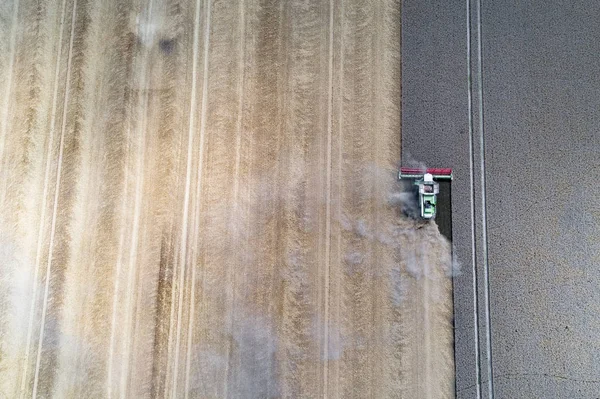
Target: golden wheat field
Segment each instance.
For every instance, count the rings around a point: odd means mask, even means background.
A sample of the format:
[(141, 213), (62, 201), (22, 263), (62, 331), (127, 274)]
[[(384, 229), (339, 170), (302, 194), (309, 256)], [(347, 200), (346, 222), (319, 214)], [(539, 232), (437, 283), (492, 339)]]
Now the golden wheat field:
[(47, 0), (11, 0), (0, 2), (0, 382), (0, 398), (454, 398), (454, 380), (450, 246), (433, 223), (422, 227), (404, 218), (390, 199), (399, 189), (394, 178), (400, 155), (400, 0)]

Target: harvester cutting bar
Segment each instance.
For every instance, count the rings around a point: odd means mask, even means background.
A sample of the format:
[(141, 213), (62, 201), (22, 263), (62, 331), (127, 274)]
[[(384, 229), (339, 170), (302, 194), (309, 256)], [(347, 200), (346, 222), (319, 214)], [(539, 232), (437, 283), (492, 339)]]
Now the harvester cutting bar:
[(399, 178), (402, 179), (415, 179), (422, 178), (424, 174), (431, 174), (434, 180), (453, 180), (452, 169), (450, 168), (430, 168), (424, 169), (403, 167), (400, 169)]

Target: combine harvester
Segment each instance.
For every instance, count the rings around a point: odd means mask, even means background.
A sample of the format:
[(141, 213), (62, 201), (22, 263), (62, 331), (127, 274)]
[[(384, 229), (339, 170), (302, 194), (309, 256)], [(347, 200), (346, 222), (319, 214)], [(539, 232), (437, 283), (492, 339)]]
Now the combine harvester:
[(437, 195), (439, 192), (439, 184), (434, 180), (445, 180), (452, 181), (453, 177), (451, 168), (435, 168), (421, 169), (417, 168), (401, 167), (399, 174), (399, 180), (414, 180), (413, 187), (416, 196), (417, 194), (420, 207), (420, 218), (427, 220), (432, 220), (436, 217), (437, 199)]

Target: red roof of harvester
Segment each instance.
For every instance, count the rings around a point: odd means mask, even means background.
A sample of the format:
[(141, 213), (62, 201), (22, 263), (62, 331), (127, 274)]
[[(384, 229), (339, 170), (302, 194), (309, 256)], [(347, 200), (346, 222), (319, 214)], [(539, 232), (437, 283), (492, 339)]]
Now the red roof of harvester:
[(448, 176), (452, 175), (452, 169), (450, 168), (430, 168), (424, 169), (418, 168), (402, 167), (401, 169), (401, 173), (404, 174), (421, 174), (428, 173), (434, 175), (448, 175)]

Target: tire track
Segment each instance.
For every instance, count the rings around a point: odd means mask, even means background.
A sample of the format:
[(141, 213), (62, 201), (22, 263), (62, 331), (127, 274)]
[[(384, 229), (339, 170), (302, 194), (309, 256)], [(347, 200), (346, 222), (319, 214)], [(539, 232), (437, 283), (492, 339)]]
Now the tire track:
[[(159, 294), (171, 299), (161, 306), (166, 332), (163, 332), (166, 343), (155, 342), (163, 348), (162, 359), (156, 359), (154, 367), (159, 373), (156, 377), (159, 383), (152, 388), (160, 396), (169, 397), (173, 394), (176, 383), (174, 377), (179, 364), (173, 360), (178, 353), (175, 349), (180, 337), (181, 319), (177, 318), (183, 315), (182, 303), (185, 288), (184, 281), (187, 271), (186, 265), (188, 261), (187, 249), (189, 232), (188, 221), (190, 217), (189, 207), (194, 172), (193, 168), (195, 156), (194, 147), (196, 139), (195, 129), (197, 106), (197, 80), (199, 60), (201, 21), (200, 17), (202, 8), (200, 0), (184, 2), (174, 1), (169, 4), (169, 12), (176, 16), (180, 16), (181, 21), (176, 28), (181, 36), (181, 58), (171, 60), (173, 68), (181, 68), (182, 75), (180, 87), (190, 87), (189, 91), (177, 92), (177, 103), (182, 104), (183, 111), (174, 131), (180, 130), (182, 135), (182, 143), (188, 142), (182, 149), (181, 155), (186, 154), (181, 163), (181, 171), (176, 178), (179, 186), (177, 199), (180, 205), (174, 214), (179, 220), (174, 222), (172, 227), (179, 232), (172, 239), (171, 257), (174, 259), (172, 268), (167, 266), (159, 285), (165, 292)], [(164, 266), (168, 265), (169, 259), (164, 259)], [(168, 313), (168, 327), (165, 325)]]
[(452, 321), (452, 282), (447, 276), (451, 273), (452, 263), (449, 245), (440, 234), (435, 225), (429, 225), (408, 234), (406, 248), (412, 248), (414, 258), (407, 257), (403, 269), (404, 277), (408, 282), (407, 290), (402, 312), (406, 344), (402, 351), (404, 366), (405, 383), (402, 397), (411, 398), (417, 395), (424, 398), (454, 398), (454, 369), (452, 348), (453, 338), (451, 329)]
[(278, 359), (281, 379), (287, 383), (281, 385), (281, 395), (285, 397), (314, 397), (319, 395), (320, 384), (314, 384), (323, 376), (322, 366), (314, 367), (311, 360), (320, 357), (319, 322), (323, 321), (319, 308), (319, 294), (323, 279), (320, 268), (322, 256), (320, 252), (324, 219), (320, 217), (323, 204), (323, 162), (326, 156), (327, 131), (326, 126), (328, 70), (327, 51), (328, 35), (326, 22), (327, 10), (318, 0), (284, 6), (283, 15), (282, 34), (285, 39), (286, 64), (286, 77), (284, 81), (283, 126), (281, 156), (282, 191), (281, 195), (282, 221), (279, 230), (281, 250), (280, 275), (282, 282), (282, 311), (279, 342), (280, 346)]
[[(188, 10), (177, 0), (157, 4), (157, 11), (165, 27), (158, 29), (155, 40), (152, 44), (151, 77), (151, 86), (155, 94), (148, 110), (150, 119), (149, 126), (150, 146), (147, 151), (150, 156), (147, 173), (152, 176), (152, 186), (146, 195), (149, 200), (148, 216), (146, 220), (144, 260), (145, 270), (141, 293), (137, 300), (137, 309), (144, 309), (138, 323), (142, 329), (144, 338), (139, 340), (136, 357), (139, 373), (136, 378), (149, 382), (144, 388), (135, 391), (136, 396), (162, 397), (169, 392), (167, 388), (170, 326), (175, 285), (172, 280), (175, 276), (178, 242), (177, 231), (182, 218), (181, 211), (184, 195), (181, 173), (187, 165), (183, 155), (187, 149), (184, 144), (189, 134), (186, 123), (189, 119), (191, 91), (189, 74), (184, 73), (184, 61), (189, 58), (188, 49), (194, 39), (184, 33), (193, 23), (194, 12), (188, 20)], [(149, 299), (155, 306), (145, 307)], [(194, 4), (185, 5), (193, 10)], [(190, 87), (189, 91), (180, 89)], [(150, 364), (148, 358), (154, 359)]]
[(388, 134), (374, 134), (371, 158), (375, 168), (369, 172), (372, 176), (372, 210), (370, 223), (373, 228), (373, 237), (371, 241), (371, 249), (374, 272), (372, 287), (373, 293), (371, 314), (374, 327), (369, 362), (371, 393), (372, 397), (394, 397), (401, 388), (397, 376), (401, 367), (392, 354), (398, 343), (392, 339), (392, 331), (400, 322), (394, 318), (393, 275), (395, 266), (401, 262), (401, 256), (396, 238), (395, 230), (400, 220), (397, 210), (387, 202), (387, 198), (398, 189), (395, 184), (396, 174), (395, 170), (400, 153), (400, 113), (401, 107), (399, 99), (400, 87), (399, 71), (400, 67), (400, 28), (397, 22), (400, 18), (399, 12), (400, 2), (393, 0), (374, 3), (370, 28), (373, 53), (369, 67), (372, 78), (369, 94), (372, 100), (371, 123), (374, 132), (388, 132)]
[[(60, 314), (61, 326), (58, 338), (57, 370), (52, 395), (59, 396), (96, 397), (107, 394), (107, 374), (111, 359), (110, 347), (112, 343), (108, 326), (111, 322), (114, 282), (114, 266), (119, 259), (118, 245), (122, 228), (119, 209), (122, 199), (122, 192), (106, 182), (126, 180), (127, 135), (126, 110), (124, 83), (130, 81), (131, 57), (123, 57), (119, 51), (121, 42), (127, 44), (128, 24), (127, 14), (129, 10), (112, 1), (81, 7), (86, 20), (85, 41), (87, 49), (82, 61), (82, 78), (85, 82), (78, 103), (80, 107), (77, 145), (81, 152), (76, 171), (64, 184), (75, 192), (75, 199), (69, 217), (70, 242), (68, 259), (62, 262), (64, 286), (63, 291), (64, 303), (70, 304)], [(103, 117), (106, 112), (111, 118)]]
[(325, 389), (325, 396), (335, 398), (340, 397), (339, 386), (341, 357), (343, 348), (341, 330), (341, 288), (342, 236), (342, 221), (345, 217), (342, 211), (342, 195), (344, 174), (343, 166), (344, 120), (344, 103), (343, 99), (344, 87), (344, 79), (345, 25), (343, 16), (345, 11), (345, 0), (335, 1), (330, 9), (333, 14), (330, 19), (333, 24), (330, 38), (332, 45), (332, 85), (331, 89), (332, 97), (332, 120), (331, 124), (332, 134), (332, 167), (331, 178), (332, 182), (330, 203), (335, 206), (335, 212), (331, 221), (331, 242), (329, 270), (328, 300), (327, 347), (327, 379)]
[(51, 112), (49, 127), (50, 136), (47, 140), (48, 144), (44, 155), (46, 158), (43, 187), (41, 212), (38, 229), (36, 251), (33, 276), (31, 300), (25, 346), (21, 377), (20, 378), (20, 393), (21, 397), (25, 393), (29, 363), (30, 348), (32, 338), (34, 318), (38, 296), (38, 285), (39, 275), (43, 249), (46, 218), (47, 202), (50, 189), (50, 176), (52, 161), (53, 148), (55, 144), (56, 116), (58, 104), (61, 59), (63, 44), (63, 36), (64, 32), (68, 27), (62, 28), (65, 24), (65, 19), (67, 15), (67, 1), (63, 0), (60, 16), (58, 43), (56, 55)]
[[(5, 165), (4, 156), (6, 141), (6, 137), (8, 133), (8, 123), (10, 107), (9, 107), (12, 94), (13, 75), (15, 62), (16, 46), (17, 31), (19, 27), (18, 20), (20, 0), (15, 0), (12, 4), (12, 21), (10, 25), (10, 34), (8, 56), (8, 63), (5, 70), (7, 72), (4, 95), (4, 103), (2, 109), (2, 115), (0, 118), (0, 164), (2, 167), (0, 169), (5, 170)], [(0, 204), (4, 204), (4, 195), (6, 192), (6, 186), (1, 190)]]
[[(192, 70), (192, 89), (190, 101), (190, 106), (188, 128), (188, 144), (186, 177), (182, 225), (180, 254), (179, 263), (179, 278), (177, 308), (176, 323), (174, 351), (175, 355), (172, 365), (171, 392), (172, 397), (177, 397), (177, 392), (181, 335), (181, 328), (183, 315), (184, 287), (184, 280), (186, 273), (186, 267), (188, 263), (188, 231), (189, 205), (192, 187), (192, 181), (193, 149), (195, 126), (195, 114), (197, 106), (197, 91), (198, 57), (200, 38), (200, 12), (201, 8), (200, 4), (200, 0), (197, 0), (195, 6), (195, 13), (193, 37)], [(206, 77), (203, 73), (203, 88), (206, 83)], [(173, 338), (170, 335), (169, 340)]]
[[(158, 223), (150, 227), (147, 222), (152, 214), (148, 199), (153, 198), (153, 179), (160, 180), (160, 173), (153, 174), (151, 154), (154, 130), (148, 116), (152, 115), (155, 84), (152, 74), (154, 65), (157, 60), (155, 51), (158, 32), (158, 28), (163, 22), (159, 3), (151, 0), (144, 2), (134, 3), (140, 10), (136, 26), (137, 43), (133, 56), (133, 86), (130, 93), (131, 101), (129, 125), (128, 129), (129, 133), (132, 157), (134, 190), (131, 228), (129, 232), (128, 249), (124, 255), (126, 259), (126, 286), (123, 306), (124, 318), (124, 338), (121, 342), (120, 355), (122, 366), (120, 370), (119, 387), (120, 397), (146, 395), (149, 390), (148, 375), (149, 365), (145, 358), (141, 365), (140, 354), (153, 345), (148, 343), (150, 330), (145, 328), (143, 321), (148, 315), (147, 300), (152, 298), (155, 293), (146, 291), (147, 284), (151, 284), (155, 273), (146, 271), (148, 254), (158, 253), (149, 236)], [(140, 306), (140, 297), (144, 297), (144, 305)], [(132, 381), (144, 381), (144, 383), (132, 383)]]
[[(71, 28), (67, 60), (66, 85), (63, 107), (62, 123), (60, 136), (58, 157), (55, 182), (56, 181), (51, 220), (51, 226), (45, 275), (44, 284), (44, 291), (40, 325), (32, 392), (32, 397), (36, 398), (40, 377), (40, 372), (42, 356), (42, 348), (44, 341), (44, 336), (49, 299), (51, 272), (51, 268), (53, 260), (54, 243), (56, 235), (58, 212), (58, 207), (61, 191), (61, 185), (62, 171), (65, 148), (65, 140), (67, 125), (67, 117), (69, 108), (70, 96), (70, 92), (69, 88), (72, 76), (72, 61), (74, 50), (75, 34), (77, 10), (77, 0), (75, 0), (72, 7)], [(47, 390), (51, 393), (51, 388)], [(47, 388), (44, 385), (42, 389)]]
[(186, 395), (205, 397), (224, 397), (227, 386), (231, 333), (229, 326), (233, 319), (233, 266), (240, 264), (235, 232), (241, 220), (237, 204), (239, 189), (240, 168), (242, 161), (241, 137), (243, 81), (243, 47), (240, 43), (239, 30), (231, 28), (239, 26), (239, 5), (226, 2), (213, 2), (209, 17), (220, 23), (207, 25), (205, 46), (207, 83), (204, 88), (206, 96), (201, 116), (206, 138), (202, 163), (201, 189), (197, 193), (194, 240), (196, 248), (191, 260), (198, 273), (192, 281), (197, 283), (192, 292), (197, 294), (190, 297), (190, 309), (194, 316), (190, 319), (186, 363)]
[[(182, 144), (186, 135), (185, 129), (174, 129), (169, 122), (176, 126), (186, 118), (174, 119), (182, 114), (180, 110), (189, 105), (189, 97), (184, 93), (176, 95), (177, 87), (189, 86), (185, 80), (164, 75), (180, 55), (180, 49), (187, 49), (179, 36), (181, 22), (176, 21), (183, 11), (176, 4), (153, 3), (153, 18), (148, 22), (157, 28), (147, 41), (149, 102), (146, 108), (147, 117), (146, 136), (146, 158), (144, 174), (150, 177), (143, 195), (144, 205), (141, 224), (139, 275), (136, 281), (135, 316), (132, 370), (130, 374), (128, 395), (136, 397), (146, 397), (157, 390), (152, 384), (159, 369), (161, 374), (167, 370), (157, 357), (152, 363), (147, 360), (157, 356), (156, 349), (166, 347), (166, 342), (161, 340), (167, 338), (166, 331), (159, 331), (156, 322), (169, 319), (165, 309), (157, 302), (162, 298), (168, 298), (165, 291), (165, 282), (171, 280), (166, 276), (174, 269), (170, 246), (177, 240), (171, 235), (181, 216), (178, 210), (184, 193), (180, 188), (176, 172), (183, 169), (184, 164), (178, 162), (183, 151)], [(162, 27), (173, 23), (170, 30)], [(159, 384), (163, 386), (165, 381), (161, 379)], [(145, 384), (135, 383), (142, 380)], [(166, 357), (163, 353), (162, 360)]]
[(228, 396), (234, 398), (279, 396), (280, 389), (278, 376), (277, 349), (279, 345), (277, 333), (279, 317), (275, 309), (279, 309), (280, 287), (278, 256), (281, 250), (278, 235), (279, 216), (281, 207), (280, 181), (281, 173), (280, 150), (283, 143), (279, 133), (283, 123), (283, 109), (285, 101), (282, 96), (285, 72), (279, 67), (284, 60), (282, 51), (284, 40), (282, 29), (284, 10), (280, 1), (248, 1), (247, 26), (248, 37), (252, 38), (247, 47), (246, 89), (249, 106), (244, 116), (246, 131), (249, 136), (247, 184), (248, 234), (248, 253), (242, 254), (244, 266), (242, 283), (244, 287), (237, 300), (234, 323), (235, 329), (231, 332), (232, 348), (230, 359)]
[(330, 283), (331, 263), (331, 245), (332, 233), (331, 225), (332, 179), (332, 146), (333, 120), (334, 114), (333, 109), (334, 43), (334, 24), (335, 20), (334, 15), (335, 9), (333, 0), (330, 0), (328, 6), (328, 21), (327, 25), (328, 33), (327, 61), (328, 75), (327, 109), (326, 128), (327, 135), (326, 142), (325, 169), (325, 213), (324, 260), (324, 278), (323, 297), (319, 299), (319, 304), (323, 303), (323, 325), (321, 357), (323, 361), (323, 379), (321, 389), (319, 396), (327, 397), (329, 374), (329, 325), (330, 321), (329, 312)]
[(364, 134), (373, 130), (371, 115), (373, 111), (371, 87), (372, 72), (371, 65), (372, 53), (368, 41), (373, 40), (373, 33), (369, 28), (373, 20), (373, 5), (366, 2), (354, 2), (344, 5), (342, 19), (344, 41), (342, 69), (344, 78), (351, 75), (351, 84), (344, 85), (341, 93), (343, 121), (342, 127), (344, 138), (341, 147), (344, 177), (342, 181), (341, 196), (342, 217), (348, 224), (342, 227), (341, 237), (340, 282), (340, 326), (344, 349), (340, 355), (339, 393), (341, 397), (367, 398), (371, 395), (370, 375), (371, 353), (374, 347), (372, 317), (374, 279), (379, 266), (373, 256), (371, 235), (374, 228), (370, 222), (376, 206), (372, 172), (368, 169), (378, 160), (372, 158), (373, 142)]
[[(45, 152), (50, 144), (45, 136), (38, 133), (49, 125), (49, 111), (52, 105), (53, 70), (42, 66), (54, 63), (54, 42), (48, 39), (56, 25), (52, 4), (43, 4), (14, 2), (10, 4), (14, 12), (10, 17), (6, 14), (9, 10), (8, 3), (0, 6), (0, 18), (14, 22), (4, 24), (3, 28), (19, 32), (13, 43), (9, 38), (7, 48), (0, 64), (3, 77), (9, 76), (10, 81), (6, 81), (6, 117), (2, 139), (5, 157), (1, 160), (0, 199), (0, 249), (2, 261), (0, 267), (0, 368), (5, 378), (0, 381), (0, 393), (12, 397), (18, 397), (25, 384), (21, 381), (29, 366), (30, 333), (32, 329), (28, 312), (31, 308), (32, 294), (37, 288), (37, 280), (32, 280), (40, 254), (47, 199), (48, 179), (44, 180), (51, 157)], [(28, 25), (23, 23), (26, 16), (30, 17)], [(12, 33), (8, 32), (6, 36), (11, 37)]]
[[(201, 220), (201, 214), (202, 196), (205, 190), (203, 178), (204, 178), (204, 170), (209, 168), (205, 164), (205, 148), (208, 140), (207, 133), (207, 112), (209, 101), (208, 89), (209, 83), (209, 75), (211, 39), (212, 0), (205, 0), (205, 8), (203, 56), (202, 89), (199, 130), (199, 154), (198, 159), (195, 203), (193, 212), (194, 218), (192, 241), (192, 249), (190, 258), (191, 268), (191, 283), (189, 305), (189, 318), (187, 330), (186, 360), (185, 365), (184, 392), (184, 397), (187, 399), (189, 395), (190, 365), (191, 357), (191, 352), (195, 312), (196, 275), (197, 271), (198, 256), (197, 247), (204, 248), (203, 242), (199, 242), (199, 232)], [(202, 269), (202, 296), (205, 291), (204, 283), (205, 277)]]
[[(239, 39), (239, 48), (237, 93), (238, 97), (237, 116), (235, 132), (235, 154), (233, 200), (233, 208), (229, 220), (230, 245), (238, 245), (238, 251), (247, 252), (247, 226), (245, 222), (247, 215), (243, 212), (240, 193), (240, 180), (244, 178), (241, 174), (247, 170), (247, 152), (244, 152), (244, 160), (242, 160), (242, 144), (246, 141), (242, 140), (245, 117), (246, 71), (246, 26), (247, 22), (245, 15), (247, 11), (246, 0), (241, 0), (239, 7), (239, 24), (240, 28)], [(238, 253), (229, 267), (228, 272), (229, 302), (231, 307), (229, 311), (229, 320), (225, 330), (228, 335), (228, 343), (226, 351), (226, 360), (222, 392), (224, 398), (229, 398), (229, 380), (231, 368), (233, 343), (232, 334), (235, 328), (235, 322), (237, 306), (236, 293), (239, 285), (236, 272), (244, 267), (244, 260), (242, 255)]]

